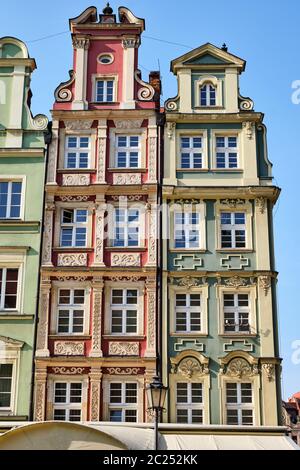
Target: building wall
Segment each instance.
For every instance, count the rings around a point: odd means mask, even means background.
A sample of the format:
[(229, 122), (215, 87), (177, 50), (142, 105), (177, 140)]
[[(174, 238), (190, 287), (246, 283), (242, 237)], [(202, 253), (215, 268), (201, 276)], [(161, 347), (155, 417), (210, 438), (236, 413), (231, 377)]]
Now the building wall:
[[(0, 319), (0, 366), (13, 364), (11, 380), (7, 385), (9, 396), (6, 400), (1, 395), (0, 420), (13, 420), (28, 419), (30, 415), (30, 404), (33, 378), (32, 373), (36, 313), (37, 309), (38, 288), (43, 202), (45, 167), (45, 134), (47, 130), (47, 117), (42, 115), (32, 117), (28, 102), (31, 74), (36, 66), (34, 60), (29, 58), (26, 46), (19, 40), (7, 37), (0, 40), (0, 183), (13, 182), (21, 182), (21, 200), (19, 213), (2, 212), (0, 222), (0, 257), (2, 280), (6, 269), (18, 268), (16, 305), (1, 302)], [(6, 200), (2, 193), (1, 200), (3, 207), (8, 206)], [(4, 298), (4, 286), (0, 297)]]
[[(253, 101), (239, 95), (238, 78), (246, 66), (244, 61), (210, 44), (206, 44), (170, 62), (178, 81), (178, 95), (166, 101), (166, 124), (164, 140), (164, 160), (163, 199), (167, 206), (168, 217), (163, 217), (164, 280), (163, 285), (163, 375), (169, 389), (167, 421), (212, 424), (234, 424), (275, 425), (279, 423), (278, 404), (280, 399), (278, 341), (276, 302), (276, 275), (273, 254), (272, 209), (279, 194), (278, 188), (272, 186), (271, 168), (266, 149), (266, 131), (262, 122), (263, 114), (253, 111)], [(200, 242), (183, 248), (175, 239), (175, 230), (187, 231), (188, 218), (186, 214), (182, 226), (174, 221), (174, 212), (181, 214), (193, 213), (199, 217), (195, 230), (199, 234)], [(221, 230), (230, 232), (235, 222), (235, 214), (244, 214), (244, 225), (234, 226), (245, 234), (246, 241), (236, 245), (221, 241)], [(192, 151), (202, 156), (202, 164), (183, 161), (191, 150), (181, 147), (183, 139), (203, 138)], [(189, 331), (189, 316), (199, 316), (201, 310), (201, 325)], [(212, 104), (208, 95), (201, 101), (201, 89), (207, 85), (213, 88)], [(200, 306), (191, 308), (187, 304), (200, 295)], [(231, 220), (225, 227), (223, 214), (230, 214)], [(236, 138), (231, 148), (226, 140), (229, 138)], [(250, 398), (243, 389), (251, 387)], [(248, 295), (245, 305), (241, 299), (243, 295)], [(225, 139), (223, 149), (218, 137)], [(242, 315), (248, 325), (243, 328)], [(232, 241), (236, 232), (231, 232)]]

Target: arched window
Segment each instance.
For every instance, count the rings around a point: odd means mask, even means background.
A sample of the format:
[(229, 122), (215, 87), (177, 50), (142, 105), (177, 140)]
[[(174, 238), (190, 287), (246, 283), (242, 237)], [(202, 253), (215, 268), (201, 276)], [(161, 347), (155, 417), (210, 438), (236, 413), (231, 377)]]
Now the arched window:
[(203, 106), (215, 106), (216, 104), (216, 87), (214, 86), (210, 83), (206, 83), (200, 87), (200, 105)]

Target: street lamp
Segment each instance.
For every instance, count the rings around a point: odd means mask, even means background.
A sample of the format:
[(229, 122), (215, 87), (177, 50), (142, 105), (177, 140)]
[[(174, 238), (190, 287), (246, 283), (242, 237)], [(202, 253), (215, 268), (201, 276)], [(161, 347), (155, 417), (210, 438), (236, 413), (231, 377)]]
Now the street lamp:
[(167, 391), (167, 387), (164, 386), (158, 376), (154, 376), (152, 384), (151, 382), (146, 389), (148, 404), (149, 405), (148, 409), (153, 412), (154, 416), (154, 421), (155, 443), (155, 451), (158, 447), (158, 425), (159, 419), (164, 408), (164, 404), (166, 396)]

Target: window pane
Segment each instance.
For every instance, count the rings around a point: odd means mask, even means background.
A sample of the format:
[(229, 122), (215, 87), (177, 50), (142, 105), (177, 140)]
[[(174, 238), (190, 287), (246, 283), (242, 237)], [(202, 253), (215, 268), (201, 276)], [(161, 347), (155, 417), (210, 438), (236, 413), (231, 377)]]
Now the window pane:
[(122, 333), (122, 310), (112, 310), (112, 333)]
[(112, 422), (121, 422), (122, 420), (122, 410), (120, 409), (111, 409), (110, 412), (110, 419), (108, 419)]
[(6, 408), (10, 407), (11, 401), (11, 393), (12, 377), (13, 365), (11, 364), (0, 364), (0, 408)]
[(188, 423), (188, 411), (183, 409), (177, 409), (177, 423)]
[(137, 403), (137, 384), (135, 383), (127, 383), (125, 387), (125, 402), (128, 403)]
[(203, 420), (203, 410), (201, 409), (193, 409), (192, 412), (192, 423), (195, 424), (202, 424)]
[(66, 419), (66, 410), (64, 409), (54, 409), (54, 420), (58, 420), (65, 421)]
[(59, 292), (59, 304), (70, 304), (70, 290), (68, 289), (61, 289)]
[(241, 399), (242, 403), (252, 403), (252, 384), (250, 383), (242, 383), (241, 386)]
[(193, 306), (200, 306), (200, 294), (191, 294), (190, 297), (190, 305)]
[(253, 423), (253, 411), (251, 410), (242, 410), (242, 425), (252, 425)]
[(67, 399), (67, 384), (65, 383), (55, 383), (55, 403), (66, 403)]
[(81, 403), (82, 389), (82, 384), (80, 383), (71, 383), (70, 386), (70, 403)]
[(74, 292), (74, 304), (82, 304), (84, 303), (85, 291), (82, 289), (75, 289)]
[(110, 386), (110, 403), (122, 403), (122, 384), (120, 383), (111, 383)]
[(237, 384), (235, 383), (227, 383), (226, 386), (226, 397), (227, 403), (237, 403)]
[(185, 308), (187, 300), (186, 299), (186, 294), (176, 294), (176, 306), (184, 306)]
[(127, 304), (137, 304), (137, 290), (127, 290)]
[(113, 289), (112, 292), (112, 304), (123, 304), (123, 290), (119, 289)]
[(193, 404), (198, 403), (202, 403), (202, 383), (192, 383), (191, 386), (191, 394), (192, 402)]
[(69, 311), (67, 310), (59, 310), (58, 319), (58, 332), (61, 333), (68, 333), (69, 331)]
[(74, 219), (74, 211), (72, 210), (63, 210), (62, 222), (65, 223), (73, 223)]
[(15, 309), (17, 305), (17, 299), (18, 277), (18, 269), (7, 269), (6, 272), (6, 276), (5, 297), (4, 308), (11, 309)]
[(135, 410), (125, 410), (125, 422), (136, 422), (137, 420), (137, 411)]
[(188, 401), (188, 384), (179, 382), (178, 384), (177, 382), (177, 403), (187, 403)]
[(84, 316), (84, 311), (82, 310), (74, 310), (73, 313), (73, 332), (76, 333), (81, 333), (83, 332)]
[(176, 331), (178, 332), (187, 330), (187, 325), (186, 312), (176, 312)]
[(135, 310), (127, 310), (126, 315), (126, 333), (136, 333), (137, 331), (137, 311)]
[(190, 327), (191, 331), (201, 331), (201, 313), (199, 312), (191, 312), (190, 317)]
[(81, 410), (78, 410), (70, 409), (69, 414), (69, 421), (81, 421)]
[(230, 425), (238, 425), (238, 410), (233, 409), (229, 409), (228, 411), (227, 409), (227, 424)]

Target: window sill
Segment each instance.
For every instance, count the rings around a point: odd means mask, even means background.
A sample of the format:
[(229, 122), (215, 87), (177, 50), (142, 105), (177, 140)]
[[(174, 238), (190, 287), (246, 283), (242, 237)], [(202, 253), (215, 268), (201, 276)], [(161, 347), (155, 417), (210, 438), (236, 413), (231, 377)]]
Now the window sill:
[(131, 339), (134, 340), (145, 340), (146, 337), (143, 335), (133, 335), (129, 334), (119, 335), (104, 334), (102, 337), (103, 339), (110, 340), (126, 340), (126, 341)]
[(190, 338), (199, 337), (207, 337), (208, 335), (208, 333), (198, 332), (181, 332), (183, 333), (178, 332), (174, 333), (175, 332), (169, 334), (171, 335), (169, 336), (174, 337), (192, 337)]
[(118, 168), (111, 168), (111, 167), (107, 169), (108, 172), (121, 173), (146, 173), (147, 171), (147, 169), (145, 168)]
[(239, 337), (240, 338), (256, 338), (257, 336), (257, 334), (255, 333), (245, 333), (237, 332), (235, 333), (232, 332), (228, 333), (221, 333), (217, 336), (228, 339), (232, 337), (233, 338)]
[(243, 169), (237, 168), (211, 168), (210, 171), (216, 173), (238, 173), (243, 174)]
[(56, 340), (89, 340), (91, 339), (91, 335), (81, 334), (50, 334), (49, 337), (49, 339)]
[(60, 252), (93, 252), (94, 250), (94, 248), (90, 247), (53, 247), (53, 251)]
[(202, 248), (171, 248), (170, 247), (169, 252), (180, 253), (182, 252), (187, 253), (191, 252), (192, 253), (196, 252), (199, 253), (206, 253), (207, 251), (206, 249)]
[(102, 102), (94, 101), (89, 103), (92, 105), (104, 105), (108, 106), (113, 105), (119, 105), (120, 103), (121, 102), (113, 101), (106, 101)]
[(225, 109), (224, 107), (219, 105), (213, 106), (205, 106), (197, 105), (199, 106), (194, 106), (194, 109), (205, 110), (205, 109), (214, 110), (218, 110)]
[(3, 312), (5, 311), (0, 311), (0, 319), (6, 319), (17, 320), (21, 319), (24, 320), (29, 320), (34, 318), (36, 316), (33, 314), (23, 314), (16, 311), (11, 311)]
[(176, 172), (183, 172), (192, 173), (201, 172), (205, 173), (209, 172), (209, 169), (207, 168), (176, 168)]
[(219, 253), (240, 253), (238, 252), (245, 253), (253, 253), (254, 251), (253, 249), (247, 248), (217, 248), (215, 251)]
[(147, 250), (147, 248), (145, 247), (105, 247), (105, 250), (108, 251), (115, 251), (120, 252), (118, 251), (125, 252), (146, 252)]
[(96, 169), (89, 168), (83, 169), (85, 168), (73, 168), (71, 169), (65, 168), (61, 169), (59, 169), (58, 168), (57, 173), (62, 174), (66, 173), (75, 174), (79, 174), (84, 173), (82, 174), (88, 173), (92, 173), (96, 172)]

